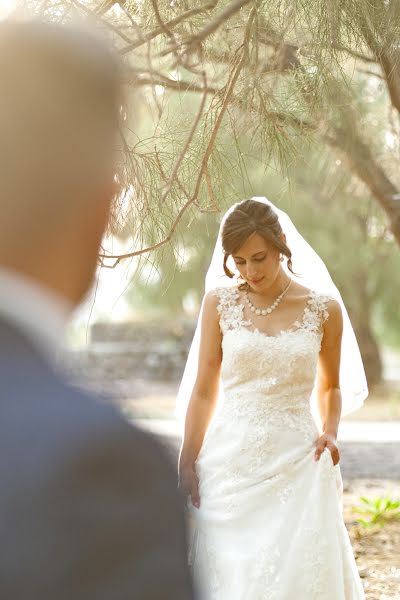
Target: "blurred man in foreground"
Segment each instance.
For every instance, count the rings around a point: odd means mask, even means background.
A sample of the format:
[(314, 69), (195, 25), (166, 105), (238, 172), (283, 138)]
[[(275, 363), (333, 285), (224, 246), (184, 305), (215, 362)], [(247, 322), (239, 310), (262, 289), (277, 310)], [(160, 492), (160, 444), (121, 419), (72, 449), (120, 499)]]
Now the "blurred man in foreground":
[(159, 599), (188, 600), (193, 596), (186, 566), (186, 550), (181, 498), (177, 494), (174, 470), (156, 441), (126, 423), (112, 407), (70, 387), (52, 363), (68, 317), (90, 288), (95, 271), (98, 249), (109, 218), (114, 189), (114, 157), (121, 97), (119, 67), (111, 52), (98, 39), (80, 30), (47, 24), (2, 22), (0, 26), (0, 492), (0, 597), (15, 600)]

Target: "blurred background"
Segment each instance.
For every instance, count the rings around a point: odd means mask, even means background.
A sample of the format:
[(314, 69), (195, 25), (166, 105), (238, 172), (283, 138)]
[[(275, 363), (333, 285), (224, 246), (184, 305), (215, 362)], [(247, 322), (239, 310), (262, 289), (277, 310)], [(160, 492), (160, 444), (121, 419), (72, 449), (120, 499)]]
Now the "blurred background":
[(122, 127), (116, 178), (122, 191), (115, 204), (114, 217), (103, 245), (97, 276), (91, 293), (70, 324), (64, 361), (72, 376), (89, 385), (110, 393), (129, 419), (135, 420), (161, 438), (175, 457), (180, 438), (173, 414), (176, 395), (203, 294), (205, 276), (222, 214), (231, 204), (254, 195), (266, 196), (288, 213), (302, 234), (323, 258), (346, 303), (360, 345), (371, 393), (363, 408), (343, 421), (339, 434), (345, 515), (368, 599), (400, 599), (400, 308), (400, 3), (396, 0), (271, 1), (229, 0), (118, 0), (91, 1), (65, 0), (0, 0), (2, 18), (11, 13), (18, 19), (34, 15), (59, 22), (88, 18), (102, 35), (106, 35), (124, 60), (125, 106), (121, 107)]
[[(254, 193), (266, 195), (287, 209), (303, 234), (324, 258), (347, 303), (361, 348), (371, 393), (363, 408), (342, 420), (339, 435), (344, 492), (345, 518), (369, 600), (400, 599), (400, 424), (400, 314), (398, 301), (400, 289), (400, 256), (398, 247), (373, 199), (356, 191), (357, 185), (340, 160), (323, 147), (320, 153), (308, 154), (314, 169), (296, 168), (289, 187), (288, 180), (272, 169), (255, 169), (257, 186), (231, 200), (238, 200)], [(198, 216), (195, 227), (184, 232), (184, 244), (177, 249), (169, 245), (157, 259), (150, 258), (141, 269), (138, 258), (129, 259), (113, 269), (100, 268), (92, 295), (76, 316), (70, 327), (68, 361), (72, 372), (89, 385), (112, 395), (127, 417), (154, 433), (171, 449), (175, 461), (180, 443), (180, 433), (174, 417), (175, 399), (201, 302), (205, 274), (215, 242), (220, 216), (215, 213)], [(113, 239), (113, 252), (129, 252), (130, 247), (122, 240)], [(240, 187), (240, 172), (236, 179)]]

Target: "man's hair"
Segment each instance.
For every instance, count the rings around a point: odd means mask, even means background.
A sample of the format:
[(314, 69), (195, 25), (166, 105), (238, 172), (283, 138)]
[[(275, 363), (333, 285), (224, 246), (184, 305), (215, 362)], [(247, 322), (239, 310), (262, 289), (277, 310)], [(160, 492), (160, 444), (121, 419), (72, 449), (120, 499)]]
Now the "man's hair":
[(92, 32), (77, 26), (62, 26), (34, 21), (28, 22), (3, 21), (0, 25), (0, 202), (1, 209), (0, 235), (6, 232), (26, 235), (41, 223), (50, 226), (62, 220), (84, 200), (88, 201), (110, 176), (118, 130), (121, 101), (120, 68), (119, 62), (107, 44)]

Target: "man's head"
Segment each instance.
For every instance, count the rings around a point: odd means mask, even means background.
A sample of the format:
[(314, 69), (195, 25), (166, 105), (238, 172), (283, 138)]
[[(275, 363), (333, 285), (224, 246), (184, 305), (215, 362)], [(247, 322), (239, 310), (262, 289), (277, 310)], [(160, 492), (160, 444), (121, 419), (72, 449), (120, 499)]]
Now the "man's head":
[(36, 22), (2, 22), (0, 29), (0, 265), (15, 269), (38, 280), (77, 304), (89, 289), (94, 274), (99, 246), (108, 222), (110, 207), (115, 191), (114, 173), (121, 98), (119, 65), (111, 51), (100, 41), (86, 30)]

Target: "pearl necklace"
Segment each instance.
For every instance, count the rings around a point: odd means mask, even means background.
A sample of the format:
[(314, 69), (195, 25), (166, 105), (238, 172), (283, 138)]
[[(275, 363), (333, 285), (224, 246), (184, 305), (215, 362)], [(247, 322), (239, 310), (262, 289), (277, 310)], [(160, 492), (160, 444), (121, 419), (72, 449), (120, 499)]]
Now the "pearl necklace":
[(258, 315), (266, 316), (266, 315), (271, 313), (279, 304), (291, 285), (292, 280), (291, 278), (289, 283), (282, 293), (277, 297), (273, 304), (269, 307), (264, 309), (258, 308), (252, 303), (248, 296), (248, 292), (246, 290), (245, 296), (245, 300), (251, 311)]

